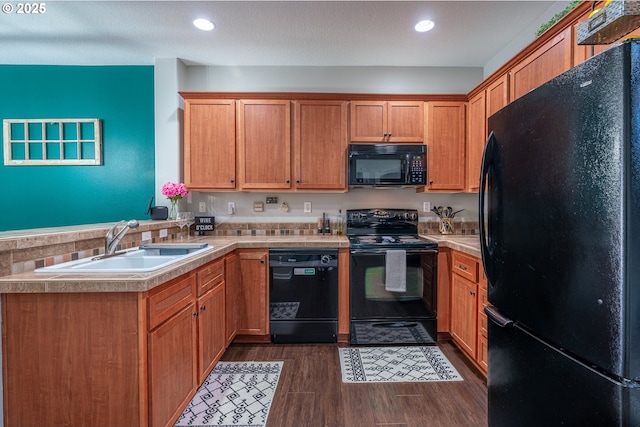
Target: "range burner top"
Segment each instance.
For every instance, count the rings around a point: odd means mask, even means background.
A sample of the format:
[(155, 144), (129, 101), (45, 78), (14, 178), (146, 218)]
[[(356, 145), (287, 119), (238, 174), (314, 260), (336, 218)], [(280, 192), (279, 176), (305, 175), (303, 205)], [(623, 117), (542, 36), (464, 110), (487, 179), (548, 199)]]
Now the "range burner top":
[(354, 243), (365, 244), (379, 244), (383, 245), (392, 244), (403, 244), (420, 243), (424, 241), (418, 237), (420, 236), (414, 236), (402, 235), (398, 236), (382, 235), (360, 235), (350, 237), (350, 241)]
[(352, 248), (374, 248), (379, 247), (392, 248), (414, 248), (437, 247), (437, 244), (426, 241), (418, 236), (418, 210), (406, 209), (360, 209), (347, 211), (347, 232)]

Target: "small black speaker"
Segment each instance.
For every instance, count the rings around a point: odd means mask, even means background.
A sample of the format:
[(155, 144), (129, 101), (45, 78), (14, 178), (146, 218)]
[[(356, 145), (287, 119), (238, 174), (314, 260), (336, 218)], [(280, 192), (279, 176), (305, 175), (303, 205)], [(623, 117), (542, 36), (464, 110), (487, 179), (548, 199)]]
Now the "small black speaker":
[(151, 219), (154, 220), (166, 220), (168, 217), (168, 208), (165, 206), (156, 206), (150, 208), (151, 215)]

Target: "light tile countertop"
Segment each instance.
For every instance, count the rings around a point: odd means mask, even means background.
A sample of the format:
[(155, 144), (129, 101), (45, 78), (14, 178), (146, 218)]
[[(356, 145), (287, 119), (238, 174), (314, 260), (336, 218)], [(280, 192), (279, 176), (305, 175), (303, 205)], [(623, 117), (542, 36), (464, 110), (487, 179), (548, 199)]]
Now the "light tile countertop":
[[(0, 293), (53, 293), (76, 292), (144, 292), (191, 271), (236, 249), (255, 248), (316, 248), (320, 247), (335, 248), (349, 248), (348, 238), (341, 236), (227, 236), (223, 237), (205, 236), (203, 237), (192, 237), (188, 242), (209, 243), (214, 249), (159, 270), (148, 273), (110, 273), (106, 274), (92, 273), (81, 274), (73, 273), (38, 273), (32, 272), (0, 277)], [(442, 247), (447, 247), (464, 252), (473, 256), (480, 257), (479, 237), (454, 235), (423, 235), (422, 237), (438, 243)]]

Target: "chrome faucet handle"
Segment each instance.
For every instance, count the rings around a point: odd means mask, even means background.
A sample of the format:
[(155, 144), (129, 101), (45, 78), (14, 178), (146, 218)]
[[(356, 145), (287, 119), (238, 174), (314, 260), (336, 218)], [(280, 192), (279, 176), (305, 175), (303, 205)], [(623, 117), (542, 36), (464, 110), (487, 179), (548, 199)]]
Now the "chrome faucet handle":
[(115, 231), (118, 226), (126, 222), (125, 220), (121, 220), (112, 227), (107, 233), (105, 237), (105, 255), (110, 255), (114, 253), (117, 246), (120, 241), (124, 236), (129, 229), (136, 229), (139, 227), (139, 223), (135, 220), (131, 220), (114, 236)]
[(112, 226), (110, 230), (107, 232), (106, 239), (112, 240), (110, 239), (112, 239), (116, 229), (119, 225), (125, 222), (125, 220), (121, 220)]

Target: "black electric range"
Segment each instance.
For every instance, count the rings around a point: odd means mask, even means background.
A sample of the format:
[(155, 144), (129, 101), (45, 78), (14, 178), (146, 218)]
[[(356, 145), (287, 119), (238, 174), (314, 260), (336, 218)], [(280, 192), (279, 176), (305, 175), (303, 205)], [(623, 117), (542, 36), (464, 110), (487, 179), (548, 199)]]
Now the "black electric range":
[(360, 209), (347, 211), (346, 233), (350, 242), (350, 344), (355, 345), (412, 345), (431, 345), (436, 343), (437, 333), (437, 244), (422, 238), (418, 235), (418, 211), (411, 209)]

